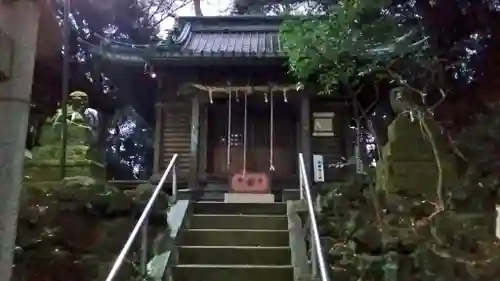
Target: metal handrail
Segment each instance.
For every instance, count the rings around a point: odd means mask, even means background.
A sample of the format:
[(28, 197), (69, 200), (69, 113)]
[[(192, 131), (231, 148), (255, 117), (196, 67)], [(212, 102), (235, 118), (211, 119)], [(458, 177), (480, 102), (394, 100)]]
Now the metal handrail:
[(319, 266), (320, 277), (322, 281), (329, 281), (329, 276), (326, 264), (324, 257), (317, 224), (315, 209), (313, 202), (310, 186), (305, 166), (303, 153), (299, 153), (298, 157), (299, 162), (300, 196), (301, 200), (305, 200), (307, 207), (310, 221), (312, 246), (311, 252), (312, 274), (315, 278), (317, 274), (317, 270)]
[[(123, 263), (127, 254), (131, 248), (132, 244), (136, 238), (139, 231), (146, 221), (149, 214), (153, 205), (159, 194), (171, 170), (173, 172), (172, 187), (174, 189), (176, 189), (175, 162), (179, 154), (174, 154), (154, 191), (149, 200), (142, 213), (125, 244), (115, 261), (105, 281), (112, 281), (115, 277)], [(174, 200), (176, 200), (177, 191), (173, 189), (172, 193), (174, 197)]]

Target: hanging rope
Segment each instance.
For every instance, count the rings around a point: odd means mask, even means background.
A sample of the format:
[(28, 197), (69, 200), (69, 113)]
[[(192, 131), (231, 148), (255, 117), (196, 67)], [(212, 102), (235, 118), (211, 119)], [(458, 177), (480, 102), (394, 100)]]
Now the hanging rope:
[(270, 164), (269, 169), (271, 172), (275, 171), (274, 162), (274, 98), (272, 90), (271, 92), (271, 87), (269, 87), (270, 105)]
[(245, 92), (244, 99), (244, 122), (243, 141), (243, 175), (244, 177), (246, 173), (247, 155), (247, 101), (248, 103), (247, 98), (248, 94), (249, 93)]
[(231, 87), (229, 84), (228, 103), (228, 117), (227, 136), (227, 170), (230, 171), (231, 161), (231, 155), (232, 135), (231, 129), (232, 125), (232, 96)]
[(363, 162), (361, 156), (361, 126), (361, 117), (359, 113), (358, 108), (355, 103), (354, 105), (353, 103), (354, 114), (355, 112), (355, 117), (354, 121), (356, 122), (356, 132), (355, 149), (354, 158), (355, 156), (356, 173), (358, 174), (362, 174), (363, 172)]

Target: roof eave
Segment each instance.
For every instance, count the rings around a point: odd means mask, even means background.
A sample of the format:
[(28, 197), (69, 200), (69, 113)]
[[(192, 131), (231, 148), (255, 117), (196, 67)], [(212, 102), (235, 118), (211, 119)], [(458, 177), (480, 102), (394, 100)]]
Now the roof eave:
[(273, 56), (259, 57), (255, 56), (251, 57), (247, 56), (224, 56), (226, 57), (218, 56), (167, 56), (163, 57), (157, 57), (151, 59), (151, 63), (160, 66), (176, 66), (180, 65), (187, 66), (197, 66), (208, 65), (212, 66), (219, 65), (228, 65), (228, 64), (241, 66), (264, 65), (284, 65), (287, 61), (286, 57), (278, 56)]
[(249, 23), (270, 24), (279, 24), (287, 19), (294, 18), (300, 18), (296, 16), (277, 16), (255, 15), (234, 15), (232, 16), (224, 15), (222, 16), (182, 16), (177, 18), (176, 20), (179, 25), (180, 26), (188, 22), (193, 24), (197, 23), (210, 24), (218, 24), (222, 22), (229, 22), (233, 23), (236, 22), (248, 24)]

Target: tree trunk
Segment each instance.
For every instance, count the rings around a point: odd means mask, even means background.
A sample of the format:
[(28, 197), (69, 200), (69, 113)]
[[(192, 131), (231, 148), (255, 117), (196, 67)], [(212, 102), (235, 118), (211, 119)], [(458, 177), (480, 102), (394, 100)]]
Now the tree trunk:
[(193, 0), (193, 4), (194, 8), (195, 16), (203, 16), (201, 8), (201, 0)]
[(19, 198), (22, 186), (24, 153), (30, 104), (30, 100), (36, 49), (38, 25), (40, 13), (36, 3), (28, 0), (22, 0), (7, 4), (0, 4), (0, 29), (14, 39), (14, 55), (11, 79), (0, 84), (0, 118), (1, 122), (0, 131), (0, 197), (3, 201), (0, 205), (0, 281), (10, 281), (12, 272), (13, 252), (15, 245)]

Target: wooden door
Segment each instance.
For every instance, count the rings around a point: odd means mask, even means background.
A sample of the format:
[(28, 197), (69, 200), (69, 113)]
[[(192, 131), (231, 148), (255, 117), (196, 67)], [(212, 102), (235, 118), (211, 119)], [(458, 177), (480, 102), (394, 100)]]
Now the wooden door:
[[(275, 107), (274, 128), (273, 165), (275, 170), (270, 172), (270, 154), (271, 150), (270, 113), (269, 103), (265, 103), (263, 99), (259, 100), (249, 98), (247, 109), (246, 150), (246, 171), (270, 173), (272, 177), (277, 179), (281, 178), (285, 179), (294, 176), (296, 169), (295, 165), (296, 143), (296, 120), (293, 107), (282, 104), (276, 103)], [(245, 165), (244, 124), (244, 104), (241, 99), (239, 103), (233, 102), (232, 107), (230, 160), (228, 165), (227, 129), (228, 125), (228, 101), (217, 101), (209, 107), (209, 116), (208, 141), (209, 151), (207, 172), (224, 177), (243, 171)]]

